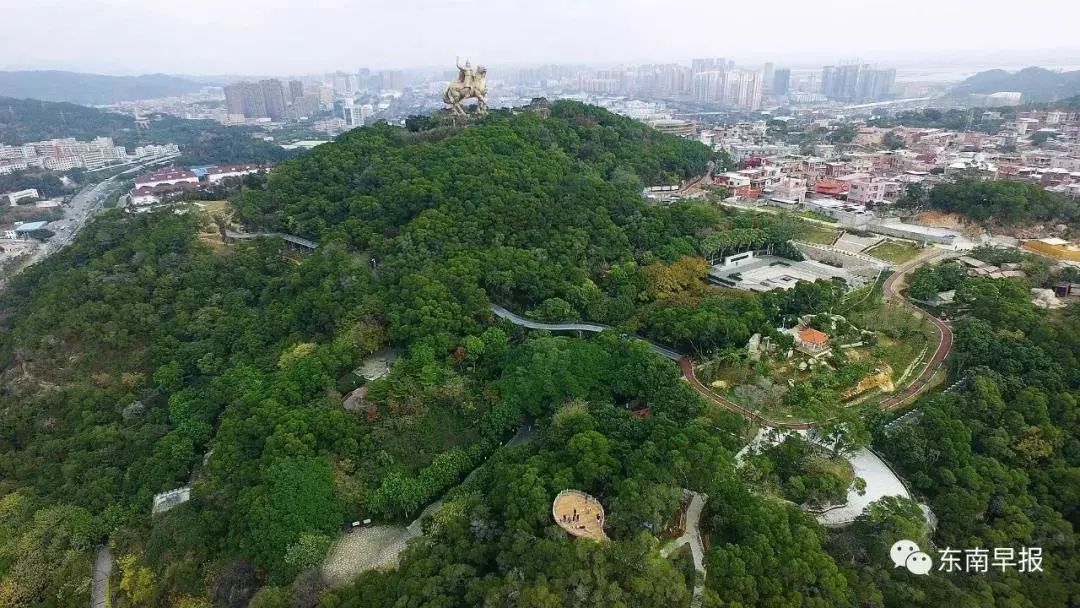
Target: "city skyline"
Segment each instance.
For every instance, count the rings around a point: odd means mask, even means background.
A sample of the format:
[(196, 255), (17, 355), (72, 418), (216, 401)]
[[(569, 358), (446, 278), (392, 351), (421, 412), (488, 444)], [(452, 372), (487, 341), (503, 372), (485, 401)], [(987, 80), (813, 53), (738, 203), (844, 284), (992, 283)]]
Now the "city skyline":
[[(296, 75), (357, 67), (414, 68), (445, 65), (456, 54), (494, 65), (555, 63), (624, 64), (679, 62), (702, 56), (730, 56), (740, 63), (779, 61), (794, 67), (834, 63), (848, 58), (866, 63), (943, 60), (981, 65), (1080, 64), (1080, 51), (1062, 48), (1054, 41), (1071, 40), (1070, 24), (1080, 15), (1080, 7), (1064, 0), (1052, 0), (1043, 8), (1058, 17), (1034, 28), (1019, 28), (991, 3), (956, 2), (946, 6), (925, 0), (906, 3), (904, 12), (888, 14), (888, 30), (858, 3), (838, 0), (810, 6), (786, 1), (770, 7), (768, 28), (735, 28), (731, 23), (759, 23), (762, 16), (756, 7), (724, 7), (688, 0), (678, 0), (658, 10), (653, 3), (601, 1), (585, 5), (557, 0), (540, 9), (515, 2), (476, 0), (436, 3), (413, 0), (391, 4), (339, 7), (325, 0), (314, 0), (300, 7), (242, 0), (221, 4), (203, 0), (149, 5), (128, 0), (50, 0), (29, 5), (2, 0), (10, 32), (0, 43), (0, 56), (9, 57), (1, 69), (59, 69), (105, 73)], [(53, 45), (34, 44), (42, 23), (50, 23)], [(213, 27), (207, 27), (207, 15), (214, 15)], [(115, 32), (115, 36), (99, 36), (102, 31)]]

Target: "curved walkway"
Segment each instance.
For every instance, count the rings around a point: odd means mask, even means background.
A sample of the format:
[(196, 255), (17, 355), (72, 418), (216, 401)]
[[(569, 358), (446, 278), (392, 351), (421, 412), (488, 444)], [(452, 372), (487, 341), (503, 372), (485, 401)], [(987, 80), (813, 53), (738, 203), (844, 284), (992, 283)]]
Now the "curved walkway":
[(687, 507), (685, 526), (683, 535), (669, 543), (661, 549), (661, 555), (666, 558), (674, 551), (685, 544), (689, 544), (694, 568), (701, 576), (697, 578), (693, 587), (693, 598), (691, 606), (700, 606), (704, 588), (704, 579), (707, 573), (704, 561), (704, 547), (701, 536), (700, 527), (700, 519), (707, 496), (696, 492), (690, 492), (691, 500)]
[[(929, 320), (938, 329), (939, 341), (934, 354), (920, 375), (900, 392), (882, 401), (880, 408), (890, 410), (901, 406), (928, 389), (934, 376), (940, 369), (951, 351), (953, 342), (953, 332), (947, 324), (909, 301), (900, 294), (899, 290), (903, 283), (900, 279), (915, 268), (948, 253), (939, 249), (926, 256), (919, 257), (897, 267), (895, 272), (883, 284), (885, 298), (896, 301), (909, 308), (917, 315)], [(805, 430), (816, 426), (811, 422), (792, 422), (773, 420), (721, 396), (708, 389), (696, 377), (694, 367), (688, 356), (638, 336), (631, 336), (649, 343), (652, 349), (659, 354), (678, 363), (684, 378), (701, 395), (724, 408), (763, 426), (786, 429)], [(605, 325), (589, 323), (544, 323), (520, 316), (499, 305), (491, 304), (491, 310), (495, 315), (512, 323), (526, 328), (556, 332), (581, 331), (596, 333), (608, 330), (625, 335), (615, 328)]]
[(912, 310), (915, 314), (928, 320), (935, 325), (939, 334), (939, 342), (932, 357), (921, 374), (904, 389), (881, 403), (881, 409), (888, 410), (898, 408), (928, 389), (934, 376), (941, 368), (945, 360), (951, 352), (954, 338), (952, 329), (949, 325), (902, 296), (899, 291), (904, 282), (899, 280), (913, 269), (943, 255), (945, 251), (938, 251), (928, 256), (915, 259), (899, 267), (895, 273), (887, 279), (883, 287), (885, 298), (898, 302)]
[[(604, 325), (587, 323), (545, 323), (526, 318), (516, 314), (499, 305), (491, 304), (491, 310), (496, 316), (509, 321), (514, 324), (527, 328), (554, 332), (581, 331), (597, 333), (607, 330), (612, 331), (624, 336), (628, 336), (613, 327)], [(629, 336), (647, 342), (654, 351), (663, 356), (674, 361), (678, 361), (686, 357), (683, 354), (638, 336)]]
[[(861, 494), (852, 483), (848, 489), (845, 503), (822, 511), (810, 511), (818, 522), (824, 526), (839, 527), (849, 524), (859, 517), (872, 502), (888, 496), (898, 496), (912, 499), (912, 494), (902, 480), (885, 461), (867, 446), (844, 456), (851, 463), (854, 476), (864, 480), (865, 486)], [(736, 467), (741, 467), (747, 454), (758, 450), (765, 445), (775, 445), (781, 442), (793, 432), (787, 431), (774, 432), (763, 427), (754, 438), (735, 455)], [(804, 431), (794, 431), (803, 438), (818, 445), (823, 445), (813, 435)]]

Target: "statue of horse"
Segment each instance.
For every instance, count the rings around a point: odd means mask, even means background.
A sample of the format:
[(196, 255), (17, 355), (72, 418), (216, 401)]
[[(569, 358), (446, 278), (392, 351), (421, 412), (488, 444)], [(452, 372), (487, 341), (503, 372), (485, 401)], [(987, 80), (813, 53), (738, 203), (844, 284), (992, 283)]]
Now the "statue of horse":
[(449, 83), (443, 97), (444, 103), (449, 104), (454, 115), (465, 116), (466, 112), (461, 103), (470, 98), (476, 99), (476, 106), (478, 114), (485, 114), (487, 109), (486, 98), (486, 70), (485, 66), (479, 66), (474, 73), (470, 68), (463, 68), (459, 65), (460, 71), (459, 78)]

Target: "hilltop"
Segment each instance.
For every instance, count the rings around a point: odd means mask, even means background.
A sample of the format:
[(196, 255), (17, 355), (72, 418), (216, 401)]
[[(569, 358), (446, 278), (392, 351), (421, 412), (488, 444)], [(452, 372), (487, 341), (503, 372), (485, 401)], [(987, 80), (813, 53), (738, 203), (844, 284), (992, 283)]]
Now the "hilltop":
[[(933, 539), (940, 547), (1045, 547), (1045, 573), (918, 577), (891, 564), (889, 547), (899, 537), (929, 548), (924, 513), (914, 501), (889, 497), (844, 529), (826, 530), (802, 506), (840, 500), (857, 489), (854, 470), (799, 437), (735, 464), (754, 429), (742, 418), (707, 401), (637, 334), (684, 348), (702, 364), (767, 365), (744, 355), (756, 333), (789, 349), (793, 339), (775, 329), (802, 315), (817, 316), (823, 330), (852, 334), (821, 313), (847, 309), (839, 284), (816, 282), (764, 294), (711, 287), (705, 258), (722, 251), (769, 248), (780, 255), (804, 225), (790, 217), (741, 213), (699, 199), (647, 205), (642, 186), (694, 182), (713, 158), (709, 148), (582, 103), (558, 101), (544, 113), (498, 110), (463, 127), (431, 120), (359, 128), (276, 167), (265, 182), (251, 184), (232, 200), (232, 219), (198, 208), (131, 214), (111, 210), (89, 224), (68, 247), (14, 278), (0, 296), (0, 603), (6, 606), (86, 606), (92, 549), (107, 541), (118, 558), (112, 588), (124, 606), (306, 608), (569, 606), (713, 606), (840, 606), (1032, 604), (1064, 605), (1077, 594), (1074, 496), (1080, 319), (1034, 309), (1025, 286), (977, 277), (956, 286), (957, 296), (977, 298), (969, 319), (957, 319), (950, 383), (980, 369), (978, 377), (918, 402), (922, 412), (895, 429), (851, 406), (815, 431), (839, 451), (873, 438), (941, 522)], [(595, 520), (610, 543), (570, 538), (552, 517), (552, 501), (565, 489), (580, 490), (603, 505)], [(348, 546), (348, 539), (397, 538), (393, 552), (356, 550), (344, 562), (398, 567), (370, 570), (328, 593), (321, 570), (326, 556)], [(848, 356), (838, 347), (791, 386), (799, 403), (833, 400)], [(493, 302), (542, 323), (585, 320), (618, 328), (590, 336), (529, 331), (492, 316)], [(222, 228), (235, 219), (249, 231), (284, 232), (318, 241), (318, 247), (294, 252), (276, 237), (231, 241)], [(154, 494), (191, 485), (191, 501), (151, 516)], [(868, 350), (908, 340), (917, 328), (897, 326)], [(692, 546), (679, 549), (668, 539), (690, 537)], [(871, 287), (856, 302), (881, 296)]]
[(1028, 103), (1050, 102), (1060, 100), (1080, 94), (1080, 71), (1059, 72), (1037, 67), (1029, 67), (1015, 72), (998, 69), (980, 72), (969, 77), (954, 87), (952, 93), (956, 95), (977, 94), (986, 94), (998, 92), (1021, 92), (1023, 102)]

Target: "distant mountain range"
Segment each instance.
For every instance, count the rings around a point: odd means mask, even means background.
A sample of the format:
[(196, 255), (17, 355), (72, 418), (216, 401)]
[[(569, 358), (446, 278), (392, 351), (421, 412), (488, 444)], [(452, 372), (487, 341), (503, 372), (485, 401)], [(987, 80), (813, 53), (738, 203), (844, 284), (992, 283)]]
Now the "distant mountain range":
[(1010, 72), (998, 69), (980, 72), (975, 74), (958, 84), (952, 91), (953, 95), (986, 94), (1006, 91), (1023, 93), (1022, 102), (1029, 103), (1050, 102), (1080, 95), (1080, 70), (1063, 72), (1036, 67), (1029, 67), (1016, 72)]
[(0, 71), (0, 96), (92, 105), (108, 104), (117, 102), (170, 96), (196, 92), (205, 85), (192, 80), (161, 74), (134, 76), (111, 76), (61, 71)]

